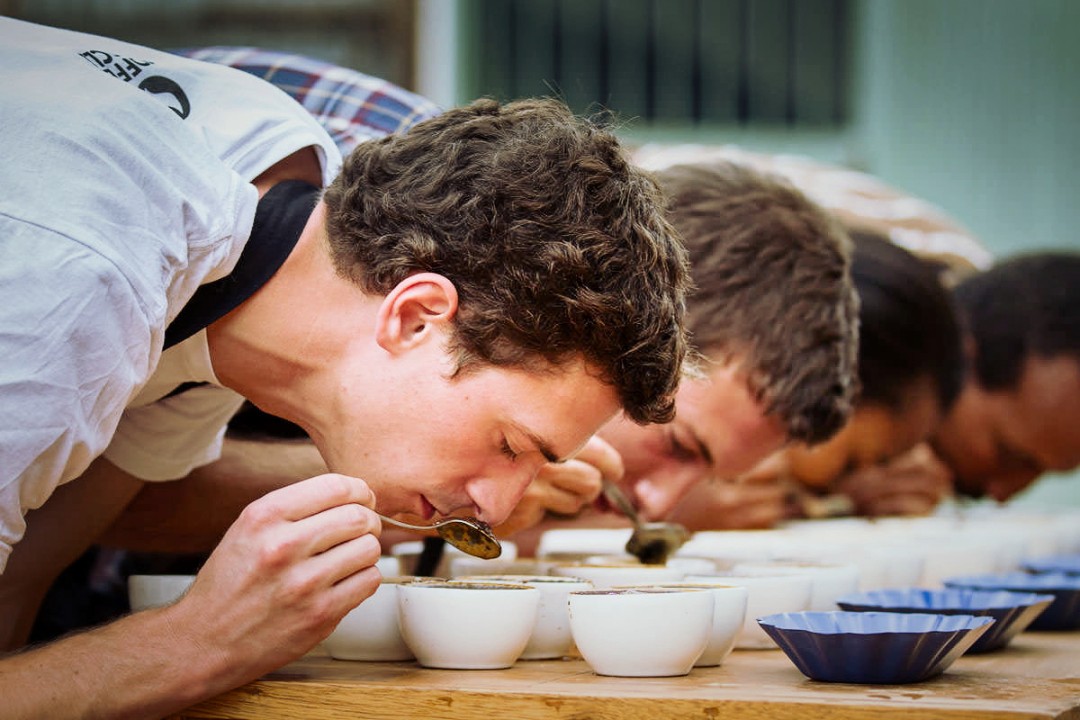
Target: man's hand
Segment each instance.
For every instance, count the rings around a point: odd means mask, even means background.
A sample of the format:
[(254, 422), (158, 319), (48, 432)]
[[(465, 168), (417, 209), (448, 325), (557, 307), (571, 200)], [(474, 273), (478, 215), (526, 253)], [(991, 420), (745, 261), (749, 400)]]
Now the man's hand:
[(134, 613), (115, 622), (0, 660), (0, 697), (5, 697), (5, 718), (161, 717), (240, 685), (303, 655), (329, 634), (345, 614), (373, 593), (382, 579), (375, 566), (380, 554), (380, 520), (372, 509), (375, 497), (362, 480), (327, 473), (271, 492), (245, 508), (200, 571), (188, 593), (173, 605)]
[(549, 514), (563, 517), (574, 516), (593, 503), (601, 493), (603, 477), (616, 480), (623, 476), (622, 458), (612, 446), (594, 435), (576, 456), (563, 463), (550, 463), (543, 466), (508, 519), (495, 528), (499, 536), (506, 537), (538, 525)]
[(382, 524), (373, 510), (374, 496), (364, 481), (328, 473), (273, 491), (245, 508), (206, 563), (188, 593), (177, 605), (188, 611), (194, 637), (203, 645), (234, 656), (233, 664), (247, 677), (236, 678), (242, 682), (298, 657), (326, 637), (346, 613), (373, 593), (382, 578), (374, 566), (382, 552), (378, 537)]
[(839, 479), (834, 485), (834, 490), (851, 498), (857, 514), (867, 516), (900, 515), (923, 515), (929, 513), (945, 498), (950, 496), (953, 490), (952, 473), (934, 454), (926, 443), (919, 445), (885, 465), (869, 467), (851, 473)]

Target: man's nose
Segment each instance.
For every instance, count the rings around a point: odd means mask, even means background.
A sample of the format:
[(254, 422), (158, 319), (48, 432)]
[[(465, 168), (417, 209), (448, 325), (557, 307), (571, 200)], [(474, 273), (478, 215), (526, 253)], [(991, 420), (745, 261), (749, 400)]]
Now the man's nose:
[(493, 526), (501, 523), (507, 519), (520, 501), (530, 483), (538, 473), (539, 467), (523, 468), (513, 473), (494, 477), (480, 479), (472, 483), (469, 489), (469, 494), (479, 511), (482, 520)]

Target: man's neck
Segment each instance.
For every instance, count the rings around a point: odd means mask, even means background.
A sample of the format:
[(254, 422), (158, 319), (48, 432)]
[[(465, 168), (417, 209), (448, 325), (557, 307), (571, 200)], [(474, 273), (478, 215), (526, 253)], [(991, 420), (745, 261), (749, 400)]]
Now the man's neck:
[(348, 341), (364, 328), (355, 327), (365, 315), (360, 306), (367, 299), (360, 289), (336, 273), (326, 247), (324, 206), (321, 202), (314, 210), (293, 250), (277, 272), (260, 289), (233, 311), (208, 327), (208, 340), (215, 373), (223, 384), (251, 400), (263, 409), (306, 427), (310, 421), (310, 397), (319, 394), (312, 389), (331, 375), (330, 368)]

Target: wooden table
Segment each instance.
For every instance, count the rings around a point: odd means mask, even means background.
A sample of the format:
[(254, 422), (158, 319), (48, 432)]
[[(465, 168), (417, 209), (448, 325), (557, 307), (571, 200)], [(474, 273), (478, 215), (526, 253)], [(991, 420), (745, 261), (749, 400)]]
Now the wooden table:
[(413, 663), (372, 663), (339, 661), (314, 653), (256, 681), (172, 716), (172, 720), (211, 718), (262, 720), (404, 718), (483, 720), (599, 719), (606, 720), (817, 718), (851, 720), (887, 718), (952, 719), (1058, 718), (1080, 720), (1080, 633), (1027, 633), (999, 652), (961, 657), (942, 676), (917, 684), (875, 686), (821, 683), (806, 679), (780, 650), (736, 650), (720, 668), (695, 669), (689, 676), (673, 678), (615, 678), (596, 676), (582, 660), (521, 661), (510, 669), (491, 671), (428, 670)]

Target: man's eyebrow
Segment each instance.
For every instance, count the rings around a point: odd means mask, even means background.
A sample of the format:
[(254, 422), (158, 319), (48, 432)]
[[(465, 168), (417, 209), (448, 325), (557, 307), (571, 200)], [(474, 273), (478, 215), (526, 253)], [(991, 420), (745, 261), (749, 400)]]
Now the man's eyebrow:
[(527, 428), (517, 423), (511, 421), (510, 425), (519, 432), (528, 438), (528, 439), (544, 457), (550, 463), (561, 463), (566, 462), (567, 458), (560, 458), (556, 452), (552, 449), (552, 444)]
[(690, 432), (692, 438), (699, 452), (708, 465), (712, 466), (714, 462), (712, 455), (704, 441), (698, 434), (691, 429)]

